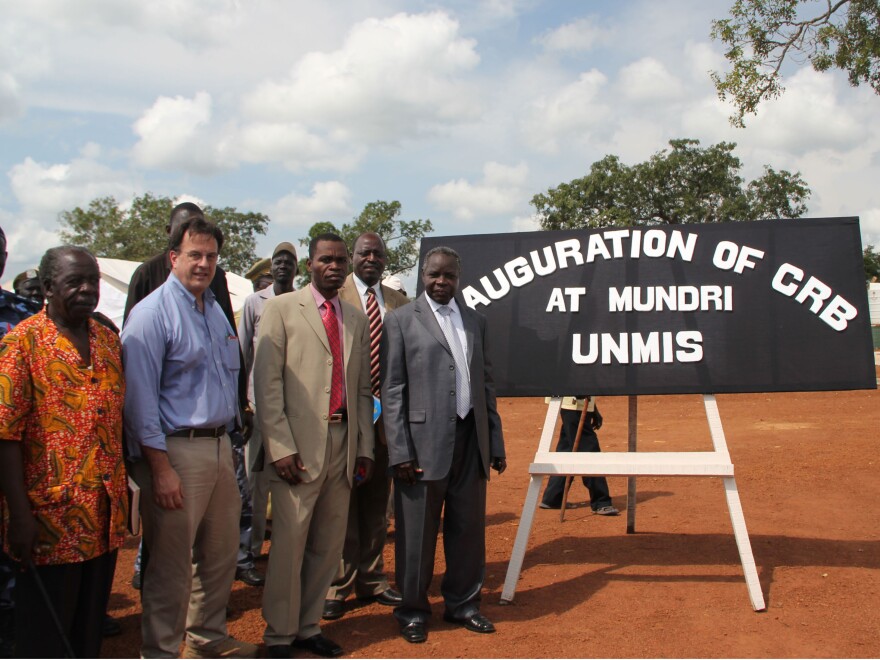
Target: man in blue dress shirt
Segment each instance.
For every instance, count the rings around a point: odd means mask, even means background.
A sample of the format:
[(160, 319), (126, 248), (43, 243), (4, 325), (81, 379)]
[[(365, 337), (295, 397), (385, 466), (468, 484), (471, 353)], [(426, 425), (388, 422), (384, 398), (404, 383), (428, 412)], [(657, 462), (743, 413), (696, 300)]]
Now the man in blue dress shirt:
[(221, 229), (197, 215), (180, 224), (171, 236), (171, 272), (166, 282), (134, 307), (121, 333), (126, 376), (125, 427), (130, 457), (135, 460), (133, 474), (140, 487), (144, 542), (150, 554), (149, 579), (143, 581), (142, 657), (177, 657), (185, 633), (184, 658), (256, 657), (256, 646), (230, 638), (226, 625), (226, 607), (235, 575), (241, 502), (236, 483), (229, 431), (233, 428), (238, 412), (237, 378), (240, 367), (238, 341), (210, 288), (223, 240)]

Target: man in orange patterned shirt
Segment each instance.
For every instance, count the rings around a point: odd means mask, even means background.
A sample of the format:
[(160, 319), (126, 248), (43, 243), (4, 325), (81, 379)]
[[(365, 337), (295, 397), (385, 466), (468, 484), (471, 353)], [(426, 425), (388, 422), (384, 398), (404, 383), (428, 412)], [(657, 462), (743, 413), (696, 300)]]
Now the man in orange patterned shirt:
[(63, 657), (65, 650), (61, 636), (46, 628), (51, 616), (38, 584), (42, 581), (76, 657), (99, 657), (105, 609), (110, 592), (117, 552), (125, 537), (128, 505), (121, 439), (124, 386), (120, 342), (113, 332), (89, 318), (98, 303), (99, 273), (97, 260), (81, 247), (50, 248), (40, 264), (40, 275), (48, 303), (45, 310), (19, 324), (0, 341), (0, 487), (6, 500), (2, 529), (5, 549), (24, 569), (16, 583), (16, 652), (19, 657)]

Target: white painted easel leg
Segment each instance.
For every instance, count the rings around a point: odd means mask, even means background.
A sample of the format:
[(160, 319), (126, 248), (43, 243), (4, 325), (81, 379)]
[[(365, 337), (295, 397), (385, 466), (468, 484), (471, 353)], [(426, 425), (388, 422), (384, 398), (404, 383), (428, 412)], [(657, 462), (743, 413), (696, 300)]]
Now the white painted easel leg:
[[(543, 475), (532, 475), (524, 505), (500, 601), (501, 604), (510, 604), (513, 600), (517, 581), (518, 581), (528, 542), (543, 478)], [(543, 428), (538, 451), (543, 452), (549, 451), (561, 407), (561, 397), (553, 397), (549, 404)]]
[[(759, 611), (766, 609), (765, 603), (751, 547), (736, 483), (733, 477), (722, 478), (733, 530), (743, 569), (750, 600), (754, 610)], [(726, 441), (721, 422), (716, 400), (714, 395), (704, 395), (703, 399), (715, 451), (729, 456)]]

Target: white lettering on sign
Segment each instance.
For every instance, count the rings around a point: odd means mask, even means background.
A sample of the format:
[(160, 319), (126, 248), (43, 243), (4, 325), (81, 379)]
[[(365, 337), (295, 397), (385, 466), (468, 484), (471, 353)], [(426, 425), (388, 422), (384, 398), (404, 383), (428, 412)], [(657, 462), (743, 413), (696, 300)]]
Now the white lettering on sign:
[(764, 251), (746, 246), (741, 247), (734, 243), (729, 241), (720, 241), (716, 247), (713, 257), (713, 264), (720, 269), (725, 270), (732, 270), (738, 274), (742, 274), (746, 268), (754, 269), (756, 265), (752, 258), (762, 259), (764, 255)]
[[(811, 276), (804, 281), (805, 274), (803, 270), (789, 263), (784, 263), (777, 271), (772, 280), (771, 285), (773, 289), (788, 297), (794, 297), (795, 301), (801, 304), (809, 303), (809, 310), (836, 331), (842, 331), (846, 329), (849, 320), (855, 319), (858, 313), (855, 307), (840, 295), (835, 295), (831, 298), (834, 292), (830, 287), (816, 277)], [(829, 304), (824, 303), (830, 299)]]
[[(524, 286), (534, 281), (536, 277), (543, 277), (571, 266), (581, 266), (599, 259), (609, 260), (627, 257), (678, 258), (688, 262), (692, 261), (697, 241), (697, 234), (686, 234), (678, 229), (668, 232), (658, 229), (642, 230), (614, 229), (599, 233), (591, 234), (587, 240), (586, 255), (581, 251), (582, 245), (579, 239), (566, 239), (530, 252), (528, 257), (518, 256), (478, 280), (479, 285), (469, 285), (462, 290), (462, 296), (469, 307), (474, 308), (478, 305), (489, 306), (493, 301), (502, 299), (514, 289)], [(630, 242), (629, 255), (625, 251), (624, 242), (628, 238)], [(548, 302), (548, 311), (552, 308)]]
[(676, 311), (733, 311), (733, 286), (706, 285), (698, 286), (683, 285), (666, 287), (660, 286), (649, 287), (629, 286), (618, 289), (614, 286), (608, 289), (609, 312)]
[[(553, 289), (545, 311), (548, 312), (556, 311), (561, 312), (580, 312), (580, 297), (586, 295), (587, 288), (583, 287), (567, 287), (563, 289), (559, 288)], [(568, 296), (570, 304), (566, 309), (565, 296)]]
[(590, 333), (587, 337), (588, 347), (584, 353), (581, 333), (572, 334), (572, 359), (575, 364), (595, 364), (598, 360), (602, 364), (610, 364), (614, 362), (624, 364), (670, 363), (674, 362), (689, 363), (703, 360), (702, 333), (698, 331), (683, 331), (675, 332), (652, 332), (645, 335), (641, 333), (620, 333), (616, 335), (609, 333)]

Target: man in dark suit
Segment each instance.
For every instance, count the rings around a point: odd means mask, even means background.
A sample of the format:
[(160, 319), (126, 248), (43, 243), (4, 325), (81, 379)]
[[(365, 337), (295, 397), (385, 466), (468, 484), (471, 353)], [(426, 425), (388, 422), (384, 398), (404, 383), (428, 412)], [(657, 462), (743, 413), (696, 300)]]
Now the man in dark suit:
[[(381, 416), (375, 423), (376, 438), (373, 477), (368, 483), (352, 490), (346, 536), (341, 565), (327, 594), (322, 615), (324, 619), (333, 620), (344, 615), (344, 600), (354, 591), (359, 599), (393, 606), (401, 604), (401, 595), (390, 587), (384, 569), (383, 551), (387, 536), (386, 514), (391, 484), (387, 474), (388, 454)], [(374, 396), (380, 397), (379, 341), (382, 333), (382, 319), (386, 313), (410, 302), (406, 296), (380, 283), (386, 264), (386, 250), (384, 242), (378, 234), (367, 232), (357, 238), (352, 247), (352, 272), (339, 292), (340, 299), (364, 311), (370, 320), (371, 352), (371, 385)]]
[(490, 364), (486, 351), (486, 318), (455, 301), (461, 269), (459, 254), (446, 246), (429, 250), (421, 268), (425, 292), (413, 302), (386, 315), (381, 350), (382, 395), (389, 460), (394, 475), (396, 530), (396, 582), (404, 601), (394, 612), (405, 640), (414, 644), (427, 640), (426, 624), (431, 612), (427, 594), (433, 572), (437, 536), (443, 509), (444, 546), (447, 568), (440, 588), (445, 602), (444, 620), (461, 624), (473, 632), (494, 633), (494, 625), (479, 611), (481, 590), (485, 574), (485, 505), (490, 466), (500, 474), (506, 469), (505, 451)]

